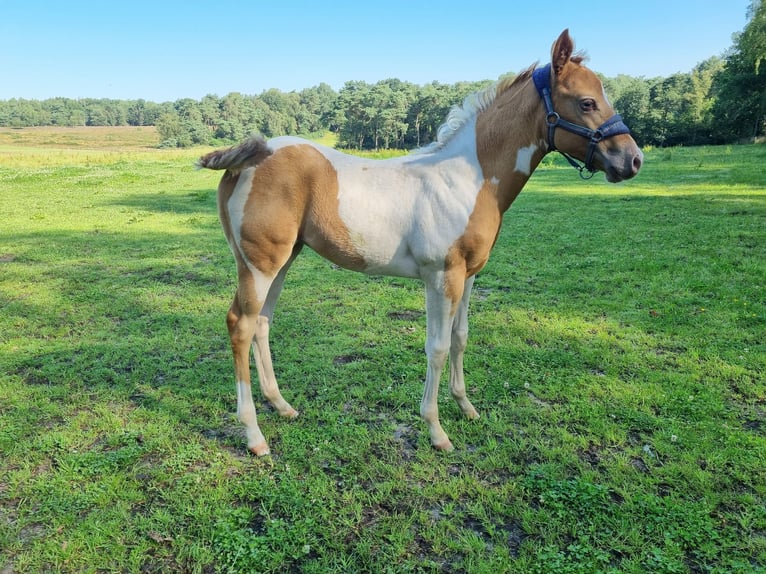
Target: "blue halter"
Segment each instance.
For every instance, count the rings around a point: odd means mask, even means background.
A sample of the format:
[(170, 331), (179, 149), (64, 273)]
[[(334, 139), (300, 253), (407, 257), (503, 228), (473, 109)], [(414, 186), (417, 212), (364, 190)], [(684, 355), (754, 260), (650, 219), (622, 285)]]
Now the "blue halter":
[[(552, 67), (548, 64), (533, 71), (533, 80), (538, 92), (544, 103), (546, 111), (546, 121), (548, 128), (548, 141), (549, 151), (559, 151), (573, 167), (577, 169), (583, 179), (591, 179), (597, 170), (593, 169), (593, 156), (597, 145), (604, 139), (617, 135), (630, 133), (629, 128), (624, 124), (620, 115), (616, 114), (602, 124), (595, 130), (567, 121), (554, 111), (551, 95), (550, 73)], [(579, 165), (575, 159), (554, 146), (554, 134), (557, 127), (586, 138), (589, 142), (584, 165)], [(584, 175), (584, 171), (588, 171), (590, 175)]]

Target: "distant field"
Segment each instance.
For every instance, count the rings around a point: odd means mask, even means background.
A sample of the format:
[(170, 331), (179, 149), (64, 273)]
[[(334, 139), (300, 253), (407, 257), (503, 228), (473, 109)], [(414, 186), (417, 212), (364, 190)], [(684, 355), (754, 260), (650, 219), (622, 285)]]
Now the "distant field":
[[(0, 157), (19, 156), (34, 154), (43, 149), (54, 152), (55, 156), (60, 158), (63, 154), (70, 153), (74, 155), (95, 151), (104, 152), (158, 151), (167, 154), (178, 153), (180, 150), (158, 150), (159, 136), (153, 126), (139, 127), (86, 127), (0, 128)], [(382, 150), (378, 152), (359, 152), (359, 155), (376, 159), (381, 159), (402, 154), (401, 150)], [(337, 142), (337, 135), (330, 131), (314, 141), (333, 148)]]
[(154, 126), (132, 127), (125, 126), (115, 127), (84, 127), (0, 128), (0, 151), (6, 146), (19, 146), (43, 148), (62, 148), (112, 150), (146, 149), (157, 147), (159, 141), (159, 137)]
[(90, 166), (119, 161), (136, 160), (140, 158), (171, 158), (190, 157), (200, 152), (195, 150), (158, 149), (159, 138), (154, 127), (84, 127), (0, 128), (0, 163), (20, 167), (66, 166), (71, 165)]
[(302, 413), (294, 422), (280, 419), (255, 391), (259, 420), (274, 455), (259, 460), (248, 455), (236, 411), (233, 371), (224, 319), (235, 285), (234, 263), (217, 220), (215, 190), (220, 174), (192, 169), (201, 150), (158, 150), (147, 129), (0, 130), (0, 572), (353, 573), (600, 574), (753, 574), (766, 570), (766, 146), (738, 146), (647, 150), (645, 167), (637, 179), (614, 187), (598, 176), (584, 183), (571, 168), (547, 159), (510, 209), (490, 262), (476, 279), (465, 372), (470, 396), (482, 417), (466, 421), (442, 384), (441, 421), (457, 448), (450, 454), (434, 452), (417, 411), (425, 372), (423, 290), (417, 282), (342, 272), (306, 249), (290, 271), (271, 334), (275, 368), (285, 397)]

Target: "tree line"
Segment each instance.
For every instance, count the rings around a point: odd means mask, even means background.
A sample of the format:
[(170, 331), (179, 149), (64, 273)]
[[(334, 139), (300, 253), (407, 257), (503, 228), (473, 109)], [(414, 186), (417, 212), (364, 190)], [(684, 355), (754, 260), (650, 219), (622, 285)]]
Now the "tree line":
[[(348, 81), (338, 92), (325, 83), (299, 91), (285, 92), (272, 88), (254, 96), (232, 93), (225, 96), (209, 95), (200, 100), (188, 99), (159, 103), (141, 100), (85, 99), (54, 98), (43, 100), (15, 99), (0, 101), (0, 127), (49, 126), (156, 126), (163, 146), (183, 147), (200, 144), (216, 144), (238, 141), (255, 131), (269, 137), (280, 135), (316, 135), (329, 130), (338, 134), (338, 147), (356, 149), (407, 149), (419, 147), (433, 141), (450, 108), (461, 102), (466, 95), (487, 86), (491, 81), (417, 85), (396, 79), (388, 79), (372, 84), (360, 81)], [(728, 143), (757, 138), (766, 134), (766, 5), (763, 0), (753, 0), (748, 11), (748, 23), (743, 31), (734, 36), (734, 44), (723, 57), (711, 57), (687, 73), (679, 73), (663, 78), (648, 78), (623, 75), (612, 78), (602, 77), (608, 96), (631, 128), (639, 145), (665, 146)]]

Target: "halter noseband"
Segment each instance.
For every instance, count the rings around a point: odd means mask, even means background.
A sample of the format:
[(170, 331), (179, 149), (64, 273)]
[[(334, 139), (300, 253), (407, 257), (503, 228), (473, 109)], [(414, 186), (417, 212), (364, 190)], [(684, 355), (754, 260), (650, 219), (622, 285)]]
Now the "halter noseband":
[[(630, 133), (629, 128), (624, 124), (620, 115), (617, 113), (594, 130), (568, 121), (560, 117), (558, 113), (554, 111), (551, 95), (550, 72), (552, 67), (548, 64), (533, 71), (533, 80), (538, 92), (544, 103), (546, 112), (546, 121), (548, 128), (548, 141), (549, 151), (559, 151), (573, 167), (577, 169), (583, 179), (590, 179), (597, 172), (593, 167), (593, 156), (597, 145), (604, 139), (617, 135)], [(579, 165), (575, 159), (554, 146), (554, 134), (557, 127), (585, 138), (589, 140), (584, 166)], [(588, 171), (590, 175), (583, 175), (584, 171)]]

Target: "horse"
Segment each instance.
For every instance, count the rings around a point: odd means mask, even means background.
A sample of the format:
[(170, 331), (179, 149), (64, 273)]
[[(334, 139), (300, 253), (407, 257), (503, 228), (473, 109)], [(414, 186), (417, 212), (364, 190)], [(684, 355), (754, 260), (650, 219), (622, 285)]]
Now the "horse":
[(473, 420), (480, 416), (466, 395), (462, 360), (467, 343), (469, 298), (476, 274), (484, 267), (497, 240), (504, 215), (546, 153), (559, 150), (583, 177), (602, 170), (608, 182), (627, 180), (638, 173), (644, 157), (621, 118), (614, 111), (596, 74), (585, 66), (567, 29), (552, 44), (550, 63), (541, 68), (533, 65), (513, 78), (502, 80), (467, 97), (461, 106), (453, 107), (435, 142), (403, 157), (381, 160), (362, 159), (297, 137), (282, 136), (267, 141), (256, 135), (234, 147), (212, 152), (199, 158), (197, 167), (224, 171), (217, 191), (219, 219), (237, 265), (238, 285), (226, 319), (234, 361), (238, 420), (245, 426), (248, 450), (258, 456), (269, 454), (270, 448), (258, 425), (251, 387), (249, 351), (251, 344), (262, 394), (282, 417), (293, 418), (299, 413), (284, 399), (277, 384), (269, 344), (270, 324), (288, 269), (305, 245), (341, 268), (365, 273), (420, 279), (426, 288), (426, 377), (419, 413), (427, 426), (432, 446), (441, 451), (453, 451), (452, 443), (440, 423), (437, 399), (441, 375), (449, 357), (449, 390), (464, 415)]

